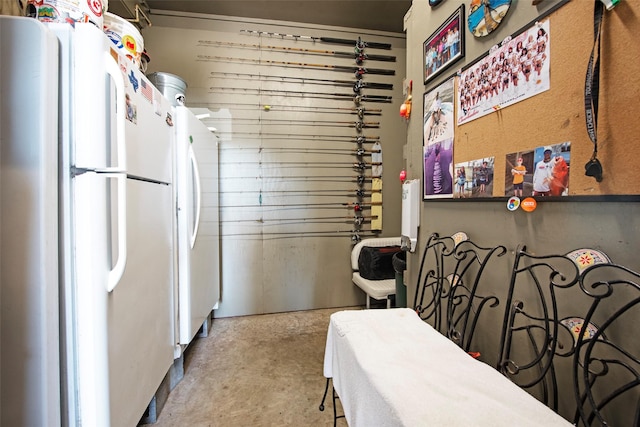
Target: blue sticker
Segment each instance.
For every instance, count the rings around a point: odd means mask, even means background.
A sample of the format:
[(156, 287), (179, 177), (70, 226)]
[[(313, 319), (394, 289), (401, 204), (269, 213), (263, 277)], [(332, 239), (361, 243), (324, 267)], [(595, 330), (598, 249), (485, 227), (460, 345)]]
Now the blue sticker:
[(134, 92), (137, 92), (139, 85), (138, 79), (136, 78), (134, 73), (132, 69), (129, 76), (129, 80), (133, 86)]

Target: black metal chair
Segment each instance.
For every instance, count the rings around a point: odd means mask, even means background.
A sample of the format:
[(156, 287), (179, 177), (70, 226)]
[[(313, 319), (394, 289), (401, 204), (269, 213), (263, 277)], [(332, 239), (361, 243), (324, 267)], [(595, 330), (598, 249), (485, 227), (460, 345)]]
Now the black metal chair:
[(467, 238), (466, 234), (459, 232), (452, 236), (440, 237), (436, 232), (430, 236), (425, 247), (420, 266), (413, 306), (421, 318), (465, 350), (470, 352), (476, 327), (486, 308), (494, 308), (499, 306), (499, 299), (494, 293), (486, 294), (482, 291), (483, 275), (491, 261), (506, 254), (506, 248), (501, 245), (493, 247), (482, 247)]
[(575, 251), (566, 255), (536, 255), (526, 252), (526, 246), (520, 246), (516, 252), (507, 299), (509, 309), (505, 312), (500, 358), (497, 368), (506, 376), (564, 417), (579, 426), (640, 426), (640, 342), (636, 339), (633, 329), (640, 319), (640, 274), (625, 267), (614, 264), (603, 254), (589, 259), (575, 257)]

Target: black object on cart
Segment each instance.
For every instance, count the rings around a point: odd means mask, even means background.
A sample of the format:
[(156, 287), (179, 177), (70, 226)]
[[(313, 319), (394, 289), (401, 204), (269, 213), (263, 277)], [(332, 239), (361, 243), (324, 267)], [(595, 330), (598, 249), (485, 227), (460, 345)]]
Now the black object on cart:
[(406, 269), (406, 251), (401, 251), (393, 255), (392, 261), (393, 267), (395, 271), (396, 294), (395, 301), (395, 307), (403, 307), (403, 308), (407, 306), (407, 300), (406, 295), (407, 291), (406, 286), (404, 283), (404, 275), (403, 273)]

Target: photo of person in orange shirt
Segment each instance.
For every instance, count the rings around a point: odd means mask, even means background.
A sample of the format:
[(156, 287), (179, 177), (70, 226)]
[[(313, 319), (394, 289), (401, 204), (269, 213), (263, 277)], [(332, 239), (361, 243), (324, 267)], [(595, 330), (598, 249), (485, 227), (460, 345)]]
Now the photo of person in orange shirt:
[(518, 157), (516, 166), (511, 169), (511, 172), (513, 176), (513, 186), (514, 196), (522, 198), (523, 196), (524, 177), (527, 171), (525, 166), (523, 164), (523, 157)]

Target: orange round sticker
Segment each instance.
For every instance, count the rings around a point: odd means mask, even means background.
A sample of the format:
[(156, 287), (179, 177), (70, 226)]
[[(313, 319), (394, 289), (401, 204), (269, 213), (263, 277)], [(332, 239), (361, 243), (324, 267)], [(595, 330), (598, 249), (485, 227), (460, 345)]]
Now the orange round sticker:
[(535, 199), (531, 197), (528, 197), (523, 200), (520, 205), (523, 210), (527, 212), (531, 212), (536, 209), (537, 205), (537, 203)]

